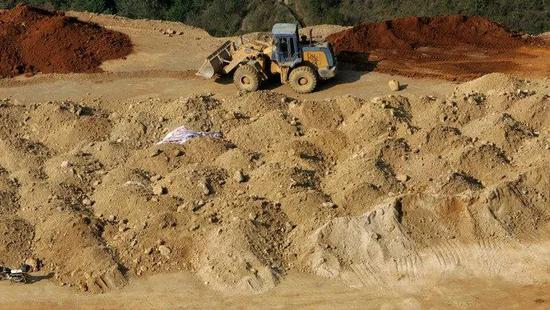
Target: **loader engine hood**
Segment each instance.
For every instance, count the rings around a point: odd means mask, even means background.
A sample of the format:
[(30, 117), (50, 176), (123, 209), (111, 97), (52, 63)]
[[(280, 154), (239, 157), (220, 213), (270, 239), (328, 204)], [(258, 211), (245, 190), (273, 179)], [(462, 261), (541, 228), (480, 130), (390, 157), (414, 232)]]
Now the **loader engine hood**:
[(325, 54), (328, 64), (329, 67), (332, 67), (336, 65), (336, 60), (332, 51), (332, 48), (329, 42), (322, 42), (320, 43), (315, 43), (314, 45), (308, 46), (303, 46), (302, 49), (303, 52), (318, 52), (316, 51), (322, 52)]

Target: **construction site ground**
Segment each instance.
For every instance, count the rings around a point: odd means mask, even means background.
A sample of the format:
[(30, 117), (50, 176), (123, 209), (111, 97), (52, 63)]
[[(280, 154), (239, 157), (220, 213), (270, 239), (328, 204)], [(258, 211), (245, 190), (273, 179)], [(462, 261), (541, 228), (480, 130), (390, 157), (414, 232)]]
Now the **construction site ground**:
[[(549, 206), (550, 90), (548, 50), (542, 48), (513, 69), (460, 84), (439, 74), (448, 64), (430, 63), (428, 69), (436, 78), (397, 75), (359, 69), (354, 63), (343, 63), (336, 79), (321, 83), (319, 91), (299, 96), (289, 87), (270, 80), (258, 94), (239, 94), (230, 78), (206, 81), (193, 74), (208, 54), (229, 38), (213, 38), (203, 30), (177, 23), (130, 19), (69, 11), (69, 15), (128, 35), (135, 47), (129, 57), (103, 62), (102, 72), (34, 75), (0, 79), (1, 125), (0, 188), (5, 209), (3, 216), (0, 254), (16, 252), (13, 262), (37, 256), (45, 262), (32, 284), (22, 285), (0, 281), (0, 309), (109, 309), (194, 308), (413, 309), (473, 308), (546, 309), (550, 303), (550, 213)], [(197, 139), (182, 147), (154, 145), (170, 130), (182, 124), (197, 130), (222, 130), (225, 140)], [(312, 29), (325, 36), (346, 28), (322, 24)], [(390, 92), (387, 81), (400, 80), (402, 91)], [(404, 71), (414, 71), (414, 63), (403, 64)], [(368, 246), (355, 249), (359, 239)], [(66, 210), (69, 203), (83, 209)], [(16, 249), (15, 239), (26, 245)], [(112, 268), (123, 265), (125, 273)], [(274, 277), (269, 270), (282, 270)], [(31, 240), (23, 233), (33, 231)]]

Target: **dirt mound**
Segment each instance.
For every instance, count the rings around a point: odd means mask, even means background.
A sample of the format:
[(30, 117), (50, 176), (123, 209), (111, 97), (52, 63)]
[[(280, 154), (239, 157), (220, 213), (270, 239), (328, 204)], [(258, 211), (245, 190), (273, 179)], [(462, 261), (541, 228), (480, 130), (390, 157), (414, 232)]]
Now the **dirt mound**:
[(546, 44), (543, 39), (536, 37), (526, 37), (510, 31), (503, 26), (482, 17), (452, 16), (440, 16), (438, 17), (406, 17), (378, 23), (367, 23), (333, 34), (328, 37), (340, 59), (348, 62), (361, 63), (365, 66), (383, 72), (412, 76), (421, 76), (437, 77), (455, 80), (467, 80), (492, 72), (514, 72), (518, 71), (528, 73), (532, 76), (533, 72), (518, 62), (516, 57), (540, 63), (543, 67), (536, 70), (542, 76), (546, 76), (550, 71), (550, 65), (542, 61), (549, 54), (549, 49), (542, 47)]
[[(173, 99), (140, 98), (113, 102), (97, 98), (74, 101), (24, 103), (7, 101), (0, 105), (0, 216), (0, 262), (13, 264), (30, 257), (41, 261), (45, 274), (52, 272), (54, 281), (98, 293), (125, 285), (127, 278), (183, 270), (197, 274), (207, 285), (227, 293), (261, 293), (275, 286), (291, 271), (305, 271), (342, 280), (353, 286), (435, 278), (454, 272), (521, 280), (528, 284), (548, 278), (548, 255), (523, 250), (534, 242), (546, 241), (550, 220), (548, 170), (548, 121), (542, 118), (548, 102), (548, 80), (518, 82), (505, 75), (493, 75), (463, 84), (443, 98), (390, 95), (368, 99), (349, 96), (321, 101), (298, 100), (268, 91), (224, 97), (205, 95)], [(222, 138), (200, 137), (179, 145), (156, 144), (166, 133), (179, 126), (224, 133)], [(534, 262), (522, 273), (509, 268), (514, 260)], [(516, 88), (529, 90), (532, 95), (517, 94)]]
[(522, 46), (528, 42), (516, 34), (509, 31), (501, 25), (481, 17), (453, 16), (441, 16), (439, 17), (409, 17), (386, 21), (381, 23), (367, 23), (329, 36), (329, 40), (333, 43), (335, 51), (369, 52), (376, 49), (387, 49), (410, 50), (420, 47), (441, 47), (465, 45), (479, 47), (505, 49)]
[(24, 73), (33, 74), (38, 72), (49, 73), (93, 72), (100, 71), (99, 67), (103, 61), (125, 57), (132, 52), (132, 43), (127, 35), (113, 31), (105, 29), (97, 25), (79, 21), (75, 18), (67, 17), (61, 12), (50, 12), (26, 6), (18, 6), (14, 9), (0, 12), (0, 78), (12, 77)]

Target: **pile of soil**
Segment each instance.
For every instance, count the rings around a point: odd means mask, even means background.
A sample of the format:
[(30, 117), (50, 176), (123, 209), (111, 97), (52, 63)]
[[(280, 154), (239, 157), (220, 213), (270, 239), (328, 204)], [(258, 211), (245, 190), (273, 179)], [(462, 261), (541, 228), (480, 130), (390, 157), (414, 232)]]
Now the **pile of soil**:
[[(541, 38), (524, 36), (509, 30), (502, 25), (482, 17), (452, 16), (440, 16), (438, 17), (406, 17), (378, 23), (367, 23), (333, 34), (328, 37), (340, 59), (348, 62), (369, 64), (378, 71), (421, 77), (441, 77), (453, 80), (468, 80), (492, 72), (511, 72), (520, 67), (515, 58), (531, 58), (538, 55), (541, 59), (543, 75), (550, 72), (550, 67), (543, 59), (548, 56), (548, 50), (536, 51), (535, 55), (529, 52), (545, 46), (545, 42)], [(529, 51), (519, 51), (523, 48)]]
[[(100, 292), (125, 285), (127, 278), (184, 270), (191, 271), (210, 287), (229, 293), (257, 293), (273, 288), (288, 272), (301, 271), (338, 279), (354, 286), (425, 281), (455, 272), (533, 284), (549, 280), (547, 247), (537, 247), (536, 243), (547, 241), (550, 230), (550, 185), (547, 174), (550, 164), (549, 81), (526, 81), (497, 73), (459, 85), (453, 92), (439, 98), (391, 95), (369, 99), (346, 96), (322, 101), (297, 100), (269, 91), (224, 97), (205, 95), (174, 99), (139, 98), (119, 101), (88, 98), (77, 102), (0, 102), (0, 216), (0, 264), (15, 265), (26, 257), (41, 264), (40, 272), (53, 274), (53, 281), (91, 292)], [(182, 145), (157, 145), (166, 133), (182, 125), (193, 130), (222, 131), (224, 138), (196, 138)]]
[(99, 67), (103, 61), (125, 57), (132, 52), (132, 43), (127, 35), (117, 32), (105, 29), (97, 25), (79, 21), (75, 18), (67, 17), (61, 12), (51, 12), (27, 6), (18, 6), (13, 9), (0, 12), (0, 78), (12, 77), (25, 73), (34, 74), (38, 72), (47, 73), (96, 72), (100, 71)]

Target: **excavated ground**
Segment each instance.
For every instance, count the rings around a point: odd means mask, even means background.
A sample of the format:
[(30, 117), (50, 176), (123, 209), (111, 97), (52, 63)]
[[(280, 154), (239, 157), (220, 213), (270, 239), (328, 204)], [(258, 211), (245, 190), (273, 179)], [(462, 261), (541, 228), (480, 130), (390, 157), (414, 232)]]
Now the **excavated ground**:
[(550, 56), (550, 45), (541, 37), (533, 37), (512, 32), (503, 26), (481, 17), (451, 16), (430, 17), (408, 17), (391, 20), (380, 23), (367, 23), (329, 35), (328, 39), (333, 45), (340, 60), (353, 63), (359, 68), (420, 78), (425, 77), (446, 79), (456, 81), (466, 81), (493, 72), (513, 73), (527, 77), (550, 77), (550, 64), (547, 60)]
[[(297, 100), (269, 91), (223, 98), (207, 95), (171, 100), (154, 99), (124, 102), (108, 108), (104, 100), (45, 102), (18, 105), (5, 100), (0, 108), (1, 173), (2, 227), (0, 257), (10, 265), (32, 256), (42, 263), (42, 270), (53, 273), (55, 281), (96, 293), (124, 285), (127, 277), (182, 270), (192, 271), (215, 289), (231, 293), (253, 293), (272, 289), (290, 271), (304, 271), (331, 278), (338, 278), (352, 286), (435, 278), (455, 270), (482, 277), (498, 277), (529, 284), (547, 281), (548, 249), (538, 243), (548, 241), (548, 205), (549, 93), (547, 80), (524, 81), (498, 73), (460, 85), (444, 98), (391, 95), (366, 99), (348, 96), (322, 101)], [(191, 129), (223, 132), (224, 139), (198, 138), (183, 145), (155, 145), (168, 130), (183, 124)], [(520, 260), (531, 263), (513, 268)]]
[[(211, 38), (204, 31), (180, 24), (154, 21), (136, 21), (100, 15), (69, 13), (128, 35), (135, 44), (135, 52), (125, 60), (108, 61), (101, 68), (112, 73), (44, 75), (0, 80), (0, 161), (0, 265), (14, 266), (26, 260), (53, 283), (72, 287), (71, 296), (76, 296), (75, 289), (94, 293), (109, 292), (100, 307), (113, 308), (120, 304), (146, 308), (150, 292), (156, 292), (159, 305), (179, 305), (187, 299), (202, 307), (215, 299), (204, 301), (204, 287), (188, 296), (177, 292), (186, 286), (176, 280), (181, 271), (190, 272), (210, 288), (228, 295), (289, 291), (286, 306), (327, 306), (317, 295), (290, 277), (298, 271), (323, 277), (324, 294), (351, 306), (363, 304), (358, 292), (378, 292), (389, 299), (404, 298), (413, 286), (424, 284), (423, 292), (436, 285), (446, 298), (429, 306), (475, 307), (481, 287), (492, 293), (492, 282), (512, 291), (521, 286), (530, 302), (516, 305), (539, 305), (546, 302), (537, 288), (549, 286), (549, 221), (550, 83), (549, 79), (522, 79), (504, 74), (491, 74), (459, 85), (444, 81), (407, 79), (402, 91), (390, 94), (386, 85), (391, 76), (343, 69), (337, 80), (322, 84), (319, 93), (298, 96), (283, 86), (251, 94), (238, 94), (233, 86), (195, 79), (186, 71), (199, 66), (203, 58), (224, 39)], [(7, 293), (0, 297), (0, 305), (28, 307), (13, 296), (35, 296), (37, 301), (52, 295), (48, 302), (58, 306), (57, 291), (44, 288), (43, 281), (23, 288), (0, 284)], [(167, 132), (183, 124), (190, 129), (223, 132), (223, 139), (198, 138), (183, 145), (156, 145)], [(333, 282), (365, 290), (334, 292)], [(281, 306), (262, 301), (272, 293), (254, 298), (259, 305)], [(151, 283), (157, 290), (135, 287), (131, 283)], [(459, 281), (460, 293), (443, 284)], [(251, 306), (243, 296), (235, 306)], [(170, 293), (165, 293), (167, 280), (171, 284)], [(394, 291), (396, 285), (406, 289)]]
[(39, 72), (48, 73), (95, 72), (99, 71), (99, 67), (103, 61), (125, 57), (132, 52), (132, 44), (127, 35), (102, 28), (97, 25), (80, 21), (74, 18), (68, 17), (62, 12), (50, 12), (22, 5), (10, 10), (0, 11), (0, 78), (12, 77), (23, 74), (31, 75)]

